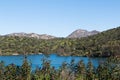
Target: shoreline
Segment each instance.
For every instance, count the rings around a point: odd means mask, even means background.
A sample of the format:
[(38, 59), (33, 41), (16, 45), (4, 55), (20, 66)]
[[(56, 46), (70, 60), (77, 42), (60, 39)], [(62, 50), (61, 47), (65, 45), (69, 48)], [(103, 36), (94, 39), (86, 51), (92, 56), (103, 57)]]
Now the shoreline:
[[(15, 56), (28, 55), (43, 55), (41, 54), (45, 55), (49, 55), (54, 54), (56, 53), (47, 54), (41, 53), (36, 53), (24, 54), (12, 53), (14, 54), (8, 54), (0, 55), (1, 56)], [(60, 57), (64, 56), (63, 57), (71, 56), (78, 57), (82, 57), (95, 58), (104, 58), (115, 57), (120, 58), (120, 57), (116, 56), (108, 56), (110, 57), (105, 56), (101, 56), (97, 57), (87, 56), (75, 55), (62, 55), (56, 54), (56, 55), (60, 56)]]

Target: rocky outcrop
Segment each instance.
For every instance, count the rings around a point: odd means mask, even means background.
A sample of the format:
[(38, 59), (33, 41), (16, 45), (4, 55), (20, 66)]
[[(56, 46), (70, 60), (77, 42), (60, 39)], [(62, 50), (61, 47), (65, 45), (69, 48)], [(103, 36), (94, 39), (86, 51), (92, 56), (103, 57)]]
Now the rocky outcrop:
[(41, 34), (40, 36), (40, 34), (32, 33), (25, 33), (21, 32), (23, 33), (13, 33), (5, 35), (6, 36), (12, 36), (25, 37), (31, 37), (39, 39), (51, 39), (56, 38), (56, 37), (49, 35), (45, 34)]

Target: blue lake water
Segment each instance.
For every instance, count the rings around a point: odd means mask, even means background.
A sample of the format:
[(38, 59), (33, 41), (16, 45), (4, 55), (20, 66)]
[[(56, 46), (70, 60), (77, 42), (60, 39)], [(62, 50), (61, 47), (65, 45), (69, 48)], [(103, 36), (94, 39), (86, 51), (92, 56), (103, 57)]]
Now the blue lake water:
[[(83, 60), (85, 64), (87, 64), (89, 60), (90, 59), (95, 67), (97, 67), (99, 64), (100, 63), (105, 61), (105, 58), (91, 58), (85, 57), (71, 56), (59, 56), (54, 54), (50, 54), (52, 55), (47, 56), (47, 59), (51, 61), (51, 66), (55, 66), (53, 67), (58, 68), (62, 65), (63, 62), (70, 63), (73, 58), (75, 60), (75, 64), (76, 63), (81, 60)], [(24, 55), (18, 55), (16, 56), (0, 56), (0, 61), (4, 61), (5, 65), (7, 65), (12, 64), (12, 63), (17, 65), (20, 66), (22, 65), (24, 59)], [(36, 54), (34, 55), (28, 55), (27, 58), (28, 60), (31, 64), (32, 70), (35, 70), (36, 67), (41, 67), (42, 63), (42, 59), (45, 58), (46, 58), (46, 56), (42, 54)]]

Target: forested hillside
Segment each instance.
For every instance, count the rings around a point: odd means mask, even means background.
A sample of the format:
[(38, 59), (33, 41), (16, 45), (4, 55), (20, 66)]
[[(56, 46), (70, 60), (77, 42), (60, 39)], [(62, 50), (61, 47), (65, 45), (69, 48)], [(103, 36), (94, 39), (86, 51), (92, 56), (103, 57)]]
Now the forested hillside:
[[(80, 47), (83, 47), (86, 54), (86, 55), (95, 56), (118, 56), (120, 55), (119, 51), (120, 49), (120, 27), (112, 29), (111, 29), (100, 33), (96, 35), (81, 39), (77, 41), (80, 45), (78, 46), (78, 50), (82, 48)], [(79, 46), (82, 45), (84, 46)]]
[(120, 51), (120, 27), (119, 27), (112, 29), (99, 33), (96, 35), (91, 36), (79, 39), (76, 39), (60, 38), (46, 40), (33, 38), (22, 37), (12, 36), (1, 36), (0, 39), (0, 54), (3, 55), (10, 55), (15, 53), (22, 54), (32, 54), (41, 53), (48, 54), (55, 53), (64, 56), (72, 55), (77, 56), (88, 56), (97, 57), (102, 56), (100, 57), (116, 56), (120, 56), (119, 49)]

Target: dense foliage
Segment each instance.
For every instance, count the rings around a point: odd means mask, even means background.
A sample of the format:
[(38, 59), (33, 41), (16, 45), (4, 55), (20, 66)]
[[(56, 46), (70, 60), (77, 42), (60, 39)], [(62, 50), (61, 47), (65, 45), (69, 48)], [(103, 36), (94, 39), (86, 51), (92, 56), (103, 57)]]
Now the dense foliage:
[(85, 56), (100, 57), (105, 56), (103, 57), (110, 56), (120, 56), (119, 49), (120, 51), (120, 27), (106, 31), (102, 32), (96, 35), (83, 38), (78, 39), (62, 38), (51, 39), (47, 40), (31, 38), (26, 37), (8, 36), (1, 36), (0, 39), (0, 54), (3, 55), (10, 55), (14, 53), (22, 54), (26, 54), (43, 53), (48, 54), (52, 53), (56, 53), (60, 55), (66, 56), (68, 55)]
[(0, 62), (0, 80), (120, 80), (120, 66), (119, 62), (120, 64), (120, 59), (118, 58), (109, 58), (106, 62), (102, 63), (100, 63), (98, 67), (94, 67), (91, 61), (89, 60), (88, 64), (86, 66), (82, 60), (80, 61), (76, 64), (75, 64), (73, 59), (70, 64), (64, 62), (59, 69), (55, 69), (54, 66), (50, 66), (50, 61), (46, 60), (48, 59), (43, 59), (42, 67), (41, 68), (37, 67), (35, 71), (32, 71), (30, 66), (32, 65), (27, 61), (27, 59), (24, 60), (22, 65), (20, 66), (14, 65), (16, 64), (11, 64), (7, 66), (5, 66), (3, 61)]

